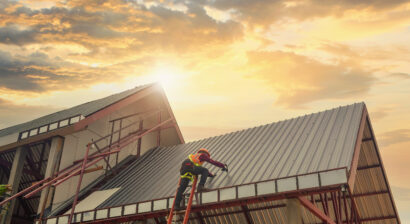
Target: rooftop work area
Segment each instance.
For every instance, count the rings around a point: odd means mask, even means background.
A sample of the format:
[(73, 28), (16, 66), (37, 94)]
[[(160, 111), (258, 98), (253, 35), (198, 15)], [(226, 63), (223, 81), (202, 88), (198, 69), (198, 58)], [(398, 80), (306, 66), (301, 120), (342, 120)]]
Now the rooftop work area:
[[(167, 216), (172, 208), (179, 177), (181, 163), (200, 148), (208, 148), (213, 159), (226, 163), (229, 167), (228, 173), (220, 172), (217, 167), (204, 163), (204, 167), (217, 174), (215, 178), (209, 178), (206, 187), (212, 190), (194, 194), (188, 223), (400, 223), (398, 215), (365, 104), (357, 103), (187, 143), (184, 140), (162, 89), (155, 85), (148, 85), (85, 104), (20, 125), (0, 131), (0, 136), (8, 136), (8, 142), (1, 147), (2, 168), (13, 176), (13, 164), (17, 164), (16, 159), (25, 150), (30, 154), (19, 159), (25, 164), (20, 168), (21, 178), (13, 178), (19, 185), (16, 197), (18, 205), (27, 213), (27, 219), (35, 216), (37, 223), (55, 224), (70, 223), (167, 223)], [(30, 167), (38, 169), (37, 177), (30, 171)], [(10, 183), (7, 177), (2, 178), (2, 183)], [(58, 128), (49, 128), (56, 123)], [(178, 215), (177, 220), (185, 217)]]

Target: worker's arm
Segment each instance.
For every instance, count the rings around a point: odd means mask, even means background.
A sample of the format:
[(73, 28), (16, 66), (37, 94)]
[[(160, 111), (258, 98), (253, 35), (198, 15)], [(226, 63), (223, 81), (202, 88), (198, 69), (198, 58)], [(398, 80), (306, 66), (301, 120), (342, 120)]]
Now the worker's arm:
[(211, 163), (211, 164), (221, 168), (224, 168), (225, 166), (224, 164), (217, 161), (211, 159), (207, 154), (203, 153), (202, 153), (199, 158), (199, 159), (202, 163), (202, 161), (207, 161), (205, 162)]

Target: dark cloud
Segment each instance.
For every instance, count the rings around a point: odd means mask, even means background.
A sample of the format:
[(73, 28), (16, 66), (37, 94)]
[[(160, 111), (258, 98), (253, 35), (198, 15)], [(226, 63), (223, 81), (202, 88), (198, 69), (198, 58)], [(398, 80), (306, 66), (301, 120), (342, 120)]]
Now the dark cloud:
[(274, 23), (291, 19), (303, 20), (321, 17), (329, 17), (327, 16), (339, 17), (349, 10), (366, 10), (377, 11), (384, 10), (400, 6), (400, 5), (409, 2), (406, 0), (397, 0), (391, 1), (377, 0), (357, 1), (353, 0), (343, 1), (327, 1), (315, 0), (295, 1), (273, 0), (209, 0), (206, 4), (220, 10), (229, 10), (233, 11), (236, 18), (251, 25), (269, 25)]
[(357, 96), (362, 96), (367, 93), (376, 79), (370, 72), (363, 70), (355, 65), (342, 62), (335, 64), (326, 64), (310, 58), (292, 53), (279, 51), (268, 52), (254, 51), (248, 53), (248, 65), (251, 69), (248, 76), (250, 78), (260, 79), (266, 81), (278, 95), (277, 104), (291, 108), (302, 108), (308, 103), (320, 100), (345, 98)]
[(121, 75), (114, 73), (115, 69), (91, 68), (77, 64), (66, 62), (60, 58), (50, 58), (45, 54), (41, 52), (35, 52), (27, 56), (13, 56), (6, 52), (0, 51), (0, 87), (20, 91), (41, 92), (55, 90), (69, 89), (73, 87), (78, 87), (87, 86), (99, 82), (110, 81), (121, 78)]
[[(95, 52), (97, 48), (103, 45), (115, 51), (115, 46), (109, 46), (106, 41), (116, 39), (120, 43), (128, 43), (128, 49), (141, 50), (150, 50), (154, 48), (183, 51), (192, 49), (192, 47), (200, 48), (208, 44), (224, 43), (240, 38), (242, 34), (242, 26), (238, 23), (231, 20), (224, 22), (219, 22), (209, 17), (203, 7), (195, 2), (187, 3), (187, 13), (175, 10), (162, 5), (154, 6), (148, 8), (143, 5), (139, 5), (134, 2), (120, 1), (104, 1), (103, 5), (101, 1), (74, 1), (70, 1), (66, 4), (73, 7), (54, 7), (46, 9), (35, 10), (22, 6), (7, 14), (0, 15), (3, 20), (3, 24), (9, 24), (0, 28), (0, 42), (18, 45), (23, 45), (33, 43), (68, 42), (82, 45)], [(25, 30), (19, 29), (19, 25), (24, 25)], [(112, 5), (112, 8), (107, 8), (107, 5)]]
[(11, 26), (0, 27), (0, 43), (11, 44), (19, 45), (23, 45), (27, 44), (34, 43), (36, 42), (36, 38), (38, 34), (39, 33), (32, 29), (20, 29), (16, 26), (11, 25)]

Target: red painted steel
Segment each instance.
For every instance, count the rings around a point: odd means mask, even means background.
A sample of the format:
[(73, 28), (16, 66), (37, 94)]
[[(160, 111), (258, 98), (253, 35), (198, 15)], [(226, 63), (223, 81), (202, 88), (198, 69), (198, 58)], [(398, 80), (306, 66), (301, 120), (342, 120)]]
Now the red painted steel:
[(192, 203), (196, 187), (197, 183), (197, 176), (195, 176), (194, 179), (192, 186), (192, 187), (188, 203), (185, 214), (183, 224), (187, 224), (189, 219), (189, 217), (191, 210)]
[(314, 214), (317, 217), (323, 221), (329, 224), (336, 224), (331, 218), (326, 215), (318, 208), (303, 196), (299, 196), (298, 199), (304, 207)]
[[(302, 195), (307, 195), (333, 192), (340, 190), (340, 186), (328, 188), (312, 190), (311, 192), (302, 191), (298, 191), (292, 192), (285, 194), (274, 195), (250, 198), (232, 201), (228, 201), (220, 203), (209, 204), (209, 205), (192, 206), (191, 213), (194, 213), (206, 210), (217, 209), (246, 205), (277, 200), (282, 200), (291, 197), (297, 197)], [(169, 214), (169, 212), (165, 210), (155, 212), (138, 214), (129, 216), (117, 217), (103, 219), (91, 221), (86, 223), (120, 223), (130, 221), (138, 220), (142, 220), (157, 217), (163, 217)], [(250, 209), (248, 210), (255, 211), (265, 209), (280, 207), (286, 206), (282, 204), (278, 205), (256, 208)], [(243, 212), (240, 210), (234, 211), (215, 214), (215, 216), (233, 214)], [(206, 215), (202, 217), (212, 217), (212, 215)]]
[[(56, 177), (37, 189), (28, 194), (23, 197), (28, 198), (32, 196), (51, 184), (53, 184), (53, 186), (56, 186), (60, 184), (70, 178), (76, 175), (80, 172), (81, 167), (78, 165), (66, 172), (60, 176)], [(136, 140), (155, 130), (165, 124), (166, 124), (174, 119), (171, 118), (167, 120), (158, 124), (150, 129), (141, 134), (136, 136), (132, 135), (125, 137), (124, 138), (124, 142), (117, 142), (115, 146), (119, 148), (120, 149), (131, 143)], [(105, 157), (99, 157), (89, 163), (86, 164), (86, 169), (90, 166), (95, 164), (103, 159)], [(60, 181), (54, 184), (54, 182), (58, 181), (59, 180)], [(102, 152), (103, 152), (107, 149), (103, 149)]]
[[(256, 196), (248, 198), (242, 199), (237, 199), (233, 201), (219, 201), (205, 205), (197, 205), (192, 207), (192, 213), (200, 212), (204, 210), (226, 208), (226, 207), (248, 205), (248, 204), (278, 200), (289, 198), (297, 197), (301, 195), (309, 196), (313, 194), (324, 194), (333, 192), (341, 190), (342, 184), (337, 184), (335, 185), (306, 189), (290, 191), (289, 192), (275, 193), (271, 195), (260, 196)], [(154, 217), (165, 216), (169, 214), (169, 213), (162, 215), (163, 211), (154, 211), (146, 213), (131, 215), (131, 216), (112, 218), (91, 221), (94, 223), (101, 223), (112, 222), (109, 220), (139, 220), (143, 218), (150, 217)], [(234, 186), (225, 187), (216, 189), (215, 190), (219, 191), (227, 188), (236, 187)], [(266, 180), (246, 184), (255, 184), (273, 180)], [(167, 199), (170, 197), (166, 197), (164, 198), (158, 198), (155, 200)], [(315, 173), (327, 172), (328, 170), (317, 172)], [(89, 210), (83, 212), (91, 212), (96, 210)], [(149, 201), (138, 202), (141, 203), (148, 202), (153, 200), (147, 200)], [(346, 168), (340, 168), (336, 169), (331, 170), (346, 169)], [(277, 178), (276, 181), (283, 178)], [(237, 187), (242, 185), (238, 185)], [(322, 203), (324, 203), (322, 199)], [(327, 196), (326, 201), (327, 203)]]
[(91, 144), (88, 144), (85, 154), (84, 159), (82, 165), (80, 174), (76, 191), (75, 195), (74, 200), (71, 211), (69, 218), (68, 224), (71, 224), (72, 222), (73, 217), (76, 205), (77, 205), (78, 200), (78, 196), (81, 186), (82, 181), (84, 174), (85, 167), (87, 163), (88, 159), (89, 149), (90, 151)]
[(348, 212), (347, 202), (346, 197), (346, 193), (347, 192), (343, 191), (343, 201), (344, 207), (345, 217), (347, 224), (350, 224), (350, 220)]
[(336, 194), (337, 193), (333, 192), (331, 193), (331, 197), (333, 208), (334, 213), (336, 218), (337, 224), (341, 224), (341, 220), (339, 211), (338, 207), (338, 203)]
[(355, 200), (354, 196), (353, 198), (352, 196), (352, 192), (350, 188), (350, 186), (348, 186), (347, 191), (348, 189), (347, 193), (348, 191), (351, 200), (351, 204), (352, 212), (354, 215), (352, 215), (352, 222), (353, 220), (354, 219), (356, 223), (361, 224), (361, 219), (359, 215), (359, 214)]
[(390, 200), (392, 204), (398, 224), (402, 223), (401, 222), (398, 214), (397, 210), (391, 191), (392, 193), (391, 188), (387, 178), (386, 172), (384, 167), (383, 162), (381, 159), (379, 148), (375, 138), (372, 126), (368, 114), (367, 115), (367, 122), (369, 130), (370, 130), (371, 138), (373, 138), (373, 142), (377, 156), (378, 159), (381, 166), (382, 173), (385, 181), (385, 183), (388, 189), (389, 193)]
[(181, 182), (181, 178), (179, 178), (179, 180), (176, 191), (175, 196), (174, 198), (172, 207), (168, 217), (167, 224), (171, 224), (172, 222), (173, 214), (175, 206), (175, 201), (177, 192)]
[(92, 156), (89, 156), (88, 159), (92, 159), (102, 157), (109, 156), (107, 155), (112, 154), (120, 152), (122, 150), (113, 150), (115, 151), (111, 151), (107, 152)]
[(361, 148), (362, 141), (364, 130), (364, 129), (366, 122), (367, 110), (365, 106), (363, 107), (362, 116), (360, 122), (360, 124), (357, 135), (353, 157), (351, 164), (348, 182), (349, 186), (353, 189), (354, 188), (355, 178), (356, 176), (359, 159)]

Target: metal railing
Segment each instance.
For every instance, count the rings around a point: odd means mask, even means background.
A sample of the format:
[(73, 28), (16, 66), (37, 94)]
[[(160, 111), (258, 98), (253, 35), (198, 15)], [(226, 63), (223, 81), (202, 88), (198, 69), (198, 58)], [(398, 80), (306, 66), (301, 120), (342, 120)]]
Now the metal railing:
[[(261, 197), (272, 195), (278, 195), (301, 191), (306, 191), (335, 186), (343, 186), (347, 184), (347, 167), (327, 170), (304, 174), (244, 184), (220, 188), (206, 192), (198, 193), (198, 200), (194, 200), (195, 206), (207, 206), (250, 198)], [(113, 219), (126, 216), (142, 216), (153, 213), (169, 211), (173, 207), (174, 196), (164, 198), (156, 199), (117, 206), (91, 210), (74, 213), (72, 217), (72, 223), (78, 223), (100, 221), (108, 219)], [(69, 215), (64, 215), (60, 216), (52, 217), (42, 220), (37, 220), (35, 224), (68, 224), (69, 219)]]

